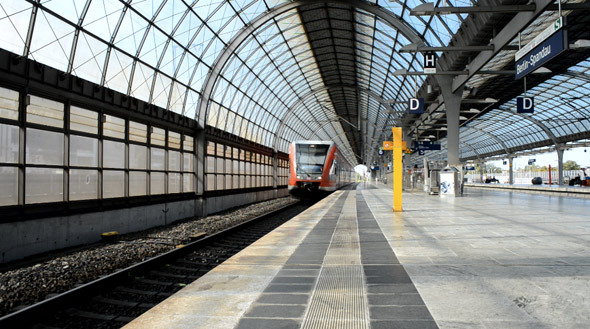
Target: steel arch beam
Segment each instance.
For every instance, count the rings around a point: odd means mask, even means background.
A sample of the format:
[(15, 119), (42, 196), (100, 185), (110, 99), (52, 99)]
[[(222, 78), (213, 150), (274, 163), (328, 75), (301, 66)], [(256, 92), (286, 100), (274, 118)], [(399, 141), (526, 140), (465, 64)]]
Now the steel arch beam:
[(461, 128), (468, 129), (472, 129), (483, 133), (488, 136), (489, 136), (497, 142), (503, 147), (507, 154), (509, 154), (510, 153), (506, 144), (500, 138), (493, 134), (483, 129), (470, 126), (465, 126)]
[(466, 146), (473, 151), (478, 159), (478, 160), (483, 161), (480, 155), (474, 147), (470, 144), (463, 141), (460, 141), (459, 144), (462, 144)]
[(520, 117), (530, 121), (532, 122), (544, 131), (549, 137), (552, 140), (556, 147), (559, 145), (557, 137), (552, 133), (548, 127), (543, 124), (543, 123), (536, 119), (521, 113), (518, 113), (507, 109), (501, 108), (498, 108), (493, 110), (498, 110), (506, 112)]
[(341, 0), (337, 1), (333, 0), (297, 0), (279, 5), (260, 15), (234, 35), (223, 51), (215, 60), (204, 82), (196, 113), (198, 113), (197, 123), (200, 127), (204, 127), (211, 95), (214, 87), (225, 65), (243, 42), (260, 27), (275, 17), (280, 15), (288, 11), (304, 5), (332, 2), (347, 5), (367, 11), (382, 19), (405, 36), (412, 43), (416, 43), (422, 45), (427, 45), (426, 41), (410, 26), (405, 23), (405, 21), (384, 8), (364, 0)]
[(293, 114), (295, 109), (307, 99), (317, 93), (324, 91), (328, 91), (334, 89), (343, 89), (366, 93), (370, 97), (375, 99), (382, 105), (391, 112), (394, 111), (393, 107), (388, 103), (380, 96), (374, 92), (369, 89), (363, 88), (358, 86), (344, 85), (339, 84), (335, 85), (325, 86), (311, 91), (302, 96), (291, 106), (289, 108), (281, 120), (279, 126), (275, 135), (275, 141), (273, 147), (276, 151), (278, 148), (278, 139), (281, 135), (286, 124), (285, 123), (289, 116)]

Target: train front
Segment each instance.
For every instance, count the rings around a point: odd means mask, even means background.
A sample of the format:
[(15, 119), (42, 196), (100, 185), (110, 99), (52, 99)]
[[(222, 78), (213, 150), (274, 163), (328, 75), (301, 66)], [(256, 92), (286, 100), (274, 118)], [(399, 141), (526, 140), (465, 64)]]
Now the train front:
[(290, 152), (290, 174), (288, 188), (291, 195), (300, 198), (310, 198), (310, 199), (322, 197), (328, 192), (334, 190), (335, 186), (334, 175), (330, 175), (335, 157), (336, 147), (334, 143), (330, 141), (300, 141), (291, 143)]

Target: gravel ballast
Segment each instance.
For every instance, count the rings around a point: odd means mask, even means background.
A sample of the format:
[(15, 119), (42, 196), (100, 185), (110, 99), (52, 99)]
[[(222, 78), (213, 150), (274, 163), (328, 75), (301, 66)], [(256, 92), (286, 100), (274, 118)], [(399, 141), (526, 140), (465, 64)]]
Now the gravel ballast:
[(198, 219), (186, 220), (140, 232), (120, 236), (116, 242), (96, 246), (66, 254), (38, 264), (0, 273), (0, 316), (5, 315), (16, 309), (44, 300), (44, 299), (71, 289), (77, 285), (86, 283), (98, 278), (173, 249), (179, 245), (189, 242), (191, 236), (203, 231), (209, 235), (298, 201), (290, 197), (286, 197), (258, 203), (234, 210)]

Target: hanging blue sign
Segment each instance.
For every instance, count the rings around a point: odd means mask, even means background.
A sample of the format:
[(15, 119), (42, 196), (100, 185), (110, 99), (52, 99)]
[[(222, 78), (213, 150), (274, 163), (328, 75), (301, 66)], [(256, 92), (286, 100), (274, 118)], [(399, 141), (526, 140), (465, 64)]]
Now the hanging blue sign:
[(561, 29), (515, 62), (515, 79), (519, 79), (525, 76), (531, 72), (539, 68), (544, 64), (555, 57), (568, 48), (566, 29)]
[(424, 150), (420, 150), (422, 149), (418, 150), (418, 154), (420, 155), (424, 155), (424, 153), (425, 155)]
[(378, 153), (380, 156), (384, 155), (384, 151), (383, 150), (379, 150)]
[(534, 98), (532, 97), (517, 97), (517, 113), (534, 113)]
[(424, 98), (410, 98), (408, 104), (408, 113), (411, 114), (423, 114), (424, 112)]
[(429, 141), (417, 141), (419, 142), (414, 142), (414, 148), (420, 150), (441, 150), (441, 145), (437, 143), (433, 143)]

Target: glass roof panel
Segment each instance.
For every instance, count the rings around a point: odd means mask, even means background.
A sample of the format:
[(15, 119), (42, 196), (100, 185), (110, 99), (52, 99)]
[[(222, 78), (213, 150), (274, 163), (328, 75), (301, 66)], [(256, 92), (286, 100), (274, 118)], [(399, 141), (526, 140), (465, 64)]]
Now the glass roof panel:
[(0, 47), (7, 50), (20, 55), (23, 54), (28, 27), (32, 9), (32, 5), (24, 1), (18, 0), (8, 0), (0, 2), (0, 29), (3, 33), (0, 33)]
[[(82, 25), (86, 30), (105, 41), (110, 41), (122, 13), (122, 10), (124, 6), (119, 0), (104, 0), (102, 1), (91, 1), (89, 8)], [(74, 23), (77, 23), (77, 19), (75, 20), (70, 20)], [(62, 11), (58, 11), (59, 14)]]

